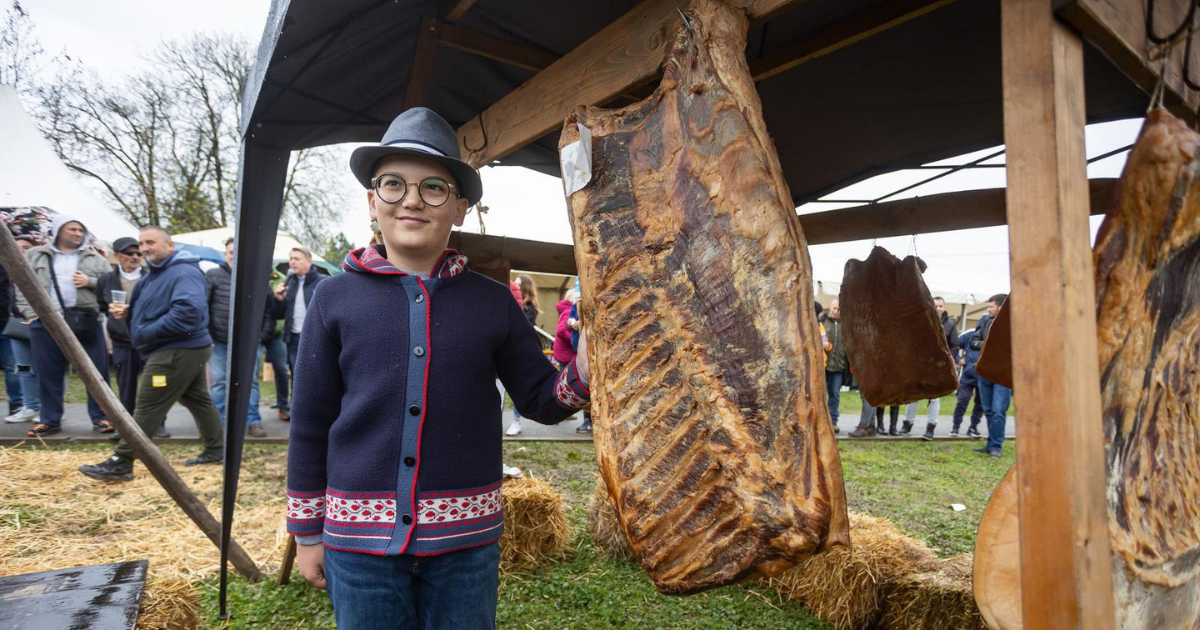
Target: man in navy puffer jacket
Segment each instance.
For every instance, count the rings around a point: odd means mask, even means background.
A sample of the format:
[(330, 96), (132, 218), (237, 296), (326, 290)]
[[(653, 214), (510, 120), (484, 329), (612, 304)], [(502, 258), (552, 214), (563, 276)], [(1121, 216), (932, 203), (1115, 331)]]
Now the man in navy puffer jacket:
[[(212, 339), (208, 330), (207, 283), (198, 265), (199, 258), (187, 251), (177, 252), (169, 233), (157, 226), (147, 226), (140, 231), (140, 249), (149, 264), (149, 273), (135, 287), (128, 306), (112, 305), (109, 312), (115, 318), (128, 321), (131, 339), (135, 348), (145, 359), (133, 418), (147, 435), (152, 435), (162, 425), (171, 406), (178, 401), (192, 413), (205, 448), (197, 457), (186, 461), (185, 465), (223, 462), (222, 426), (220, 416), (209, 395), (205, 369), (212, 351)], [(122, 439), (112, 457), (98, 464), (81, 466), (80, 472), (97, 479), (123, 481), (132, 479), (133, 449)]]

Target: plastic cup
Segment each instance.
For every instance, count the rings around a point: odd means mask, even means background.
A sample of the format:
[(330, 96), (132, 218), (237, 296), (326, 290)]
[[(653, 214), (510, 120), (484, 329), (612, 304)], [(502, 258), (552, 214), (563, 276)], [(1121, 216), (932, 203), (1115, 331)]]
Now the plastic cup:
[(111, 303), (114, 304), (122, 305), (126, 304), (127, 292), (123, 291), (114, 290), (110, 292), (112, 297)]

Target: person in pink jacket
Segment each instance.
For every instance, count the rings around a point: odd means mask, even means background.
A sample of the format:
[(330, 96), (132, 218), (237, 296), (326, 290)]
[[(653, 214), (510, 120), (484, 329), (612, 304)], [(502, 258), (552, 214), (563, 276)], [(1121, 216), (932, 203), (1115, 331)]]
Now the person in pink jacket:
[(572, 349), (571, 338), (572, 329), (568, 325), (569, 314), (572, 306), (578, 298), (574, 291), (569, 291), (565, 299), (558, 302), (556, 308), (559, 316), (555, 331), (555, 337), (553, 345), (553, 358), (556, 365), (565, 365), (575, 358), (576, 352)]

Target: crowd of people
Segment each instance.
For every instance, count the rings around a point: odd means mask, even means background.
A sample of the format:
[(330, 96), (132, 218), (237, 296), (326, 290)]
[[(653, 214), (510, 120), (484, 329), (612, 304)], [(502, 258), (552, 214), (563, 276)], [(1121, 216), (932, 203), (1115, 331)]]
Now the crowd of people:
[[(232, 286), (233, 238), (225, 243), (224, 262), (204, 274), (197, 255), (177, 247), (168, 231), (158, 226), (144, 226), (136, 237), (120, 237), (111, 244), (115, 265), (110, 263), (82, 220), (61, 212), (50, 217), (41, 208), (6, 210), (4, 219), (46, 293), (105, 381), (115, 368), (119, 401), (148, 436), (170, 437), (164, 423), (169, 409), (178, 402), (193, 415), (204, 449), (184, 465), (222, 463)], [(68, 361), (24, 294), (11, 285), (6, 273), (0, 275), (0, 292), (6, 317), (0, 341), (9, 405), (6, 423), (32, 422), (28, 437), (40, 438), (62, 433)], [(277, 408), (280, 419), (289, 420), (288, 388), (306, 312), (315, 287), (325, 277), (315, 271), (310, 251), (298, 247), (289, 254), (290, 273), (268, 299), (256, 354), (256, 367), (265, 351), (276, 368)], [(111, 434), (117, 445), (113, 456), (101, 463), (79, 468), (87, 476), (108, 480), (132, 479), (133, 452), (89, 391), (87, 410), (94, 432)], [(249, 437), (266, 437), (259, 408), (258, 375), (255, 371), (246, 428)]]
[[(944, 298), (936, 297), (934, 302), (951, 355), (960, 368), (959, 386), (950, 436), (959, 436), (968, 407), (974, 402), (966, 435), (970, 437), (982, 437), (978, 427), (983, 417), (987, 418), (987, 443), (976, 451), (999, 458), (1006, 431), (1006, 420), (1012, 392), (1008, 388), (976, 375), (975, 365), (997, 313), (1007, 298), (1007, 294), (997, 294), (988, 299), (988, 311), (975, 328), (959, 334), (956, 320), (946, 312)], [(846, 354), (839, 302), (835, 298), (827, 312), (818, 311), (825, 350), (825, 375), (830, 414), (835, 432), (839, 432), (840, 396), (843, 386), (852, 383), (853, 369)], [(889, 406), (886, 425), (884, 407), (873, 407), (860, 393), (862, 409), (859, 424), (848, 436), (855, 438), (910, 435), (916, 423), (920, 400), (906, 405), (904, 422), (900, 424), (900, 406)], [(940, 398), (927, 400), (927, 417), (923, 440), (933, 440), (940, 410)]]

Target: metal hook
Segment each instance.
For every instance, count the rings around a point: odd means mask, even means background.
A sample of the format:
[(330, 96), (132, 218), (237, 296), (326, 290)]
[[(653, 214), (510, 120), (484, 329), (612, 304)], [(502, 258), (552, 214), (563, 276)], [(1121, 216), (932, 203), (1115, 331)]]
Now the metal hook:
[(693, 26), (691, 22), (681, 9), (680, 10), (677, 6), (677, 10), (685, 26), (690, 32), (694, 32)]

